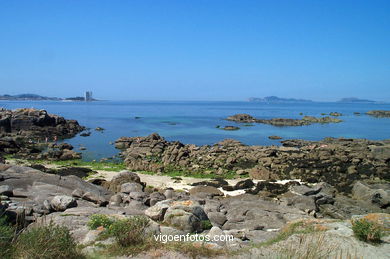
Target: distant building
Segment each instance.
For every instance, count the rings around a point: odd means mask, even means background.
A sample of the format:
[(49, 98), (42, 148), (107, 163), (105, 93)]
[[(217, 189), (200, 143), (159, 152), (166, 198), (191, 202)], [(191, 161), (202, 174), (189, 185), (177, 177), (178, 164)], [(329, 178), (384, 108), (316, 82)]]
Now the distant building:
[(92, 101), (93, 99), (92, 95), (92, 91), (86, 91), (85, 94), (85, 101)]

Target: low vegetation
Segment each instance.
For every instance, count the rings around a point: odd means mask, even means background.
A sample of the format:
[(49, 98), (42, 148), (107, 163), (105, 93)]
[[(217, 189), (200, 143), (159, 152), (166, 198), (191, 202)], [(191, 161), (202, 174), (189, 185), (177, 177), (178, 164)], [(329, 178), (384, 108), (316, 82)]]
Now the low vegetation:
[(15, 227), (10, 225), (5, 217), (0, 217), (0, 258), (7, 258), (11, 259), (14, 258), (49, 259), (55, 258), (64, 259), (68, 259), (85, 258), (79, 251), (75, 241), (66, 227), (50, 224), (43, 226), (38, 226), (20, 231), (16, 231)]
[(12, 258), (12, 254), (13, 250), (12, 247), (12, 243), (15, 233), (15, 229), (10, 225), (9, 225), (5, 216), (1, 217), (0, 218), (0, 258)]
[(115, 238), (117, 242), (120, 246), (125, 247), (137, 245), (143, 245), (149, 237), (146, 232), (146, 228), (150, 225), (149, 219), (143, 216), (135, 216), (128, 219), (117, 220), (109, 227), (109, 231), (111, 235)]
[(328, 243), (325, 239), (325, 235), (316, 233), (317, 234), (305, 235), (298, 235), (297, 239), (296, 239), (282, 247), (275, 253), (277, 254), (276, 258), (281, 259), (322, 259), (329, 258), (330, 254), (338, 249), (337, 244)]
[(224, 254), (225, 251), (213, 249), (206, 244), (200, 244), (188, 242), (172, 242), (164, 243), (156, 241), (147, 230), (150, 223), (149, 219), (143, 216), (134, 216), (130, 218), (122, 219), (113, 219), (104, 215), (95, 215), (90, 218), (88, 225), (92, 228), (97, 228), (107, 226), (101, 234), (100, 240), (112, 237), (116, 240), (114, 243), (107, 245), (103, 245), (99, 244), (103, 249), (100, 253), (107, 256), (123, 256), (136, 255), (142, 253), (151, 253), (155, 255), (161, 254), (162, 256), (167, 251), (174, 251), (194, 258), (203, 257), (211, 257)]
[(383, 229), (379, 224), (364, 218), (363, 219), (353, 220), (352, 223), (352, 229), (354, 233), (355, 237), (362, 241), (372, 243), (379, 243), (384, 234)]
[(109, 216), (101, 214), (95, 214), (91, 216), (89, 221), (88, 224), (87, 224), (90, 229), (96, 229), (99, 227), (103, 227), (107, 229), (114, 223), (114, 220), (109, 217)]

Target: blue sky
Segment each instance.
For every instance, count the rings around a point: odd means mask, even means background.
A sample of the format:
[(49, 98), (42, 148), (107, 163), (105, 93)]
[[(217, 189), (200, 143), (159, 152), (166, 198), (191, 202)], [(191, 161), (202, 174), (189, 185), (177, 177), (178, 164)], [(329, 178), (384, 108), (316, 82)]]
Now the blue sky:
[(243, 100), (252, 96), (260, 97), (272, 95), (320, 100), (332, 100), (353, 96), (390, 102), (390, 1), (299, 1), (191, 0), (87, 1), (40, 1), (29, 1), (0, 1), (0, 94), (34, 93), (49, 96), (67, 97), (80, 95), (86, 90), (92, 90), (96, 98), (123, 100)]

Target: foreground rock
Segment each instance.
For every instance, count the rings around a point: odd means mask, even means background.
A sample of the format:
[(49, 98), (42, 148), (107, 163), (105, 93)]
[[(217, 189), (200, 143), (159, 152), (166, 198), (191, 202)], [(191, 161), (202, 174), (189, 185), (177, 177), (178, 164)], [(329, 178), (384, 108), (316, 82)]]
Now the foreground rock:
[(75, 176), (61, 176), (52, 174), (48, 174), (29, 167), (15, 166), (0, 164), (0, 190), (2, 190), (2, 195), (6, 195), (7, 199), (3, 202), (7, 205), (6, 213), (12, 218), (16, 218), (17, 214), (24, 210), (28, 217), (32, 217), (28, 220), (34, 220), (34, 218), (47, 214), (53, 211), (62, 211), (77, 206), (85, 206), (89, 207), (102, 206), (106, 205), (112, 193), (99, 186), (94, 185), (83, 180)]

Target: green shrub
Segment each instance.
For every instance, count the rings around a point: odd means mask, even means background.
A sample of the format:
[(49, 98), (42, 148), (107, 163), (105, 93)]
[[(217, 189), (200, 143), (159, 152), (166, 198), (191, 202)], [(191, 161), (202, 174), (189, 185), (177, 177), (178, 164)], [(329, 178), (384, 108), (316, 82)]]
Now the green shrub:
[(211, 222), (209, 221), (211, 220), (204, 220), (202, 221), (201, 222), (203, 231), (204, 230), (211, 229), (213, 226)]
[(374, 222), (370, 221), (366, 219), (358, 219), (360, 220), (356, 220), (352, 221), (352, 229), (354, 233), (355, 236), (360, 240), (366, 242), (379, 243), (383, 235), (383, 231), (382, 227), (378, 224)]
[(107, 229), (113, 224), (114, 220), (109, 217), (107, 215), (97, 214), (96, 214), (91, 216), (89, 221), (87, 224), (90, 229), (95, 229), (102, 226), (103, 227)]
[(15, 235), (15, 231), (14, 227), (10, 226), (7, 221), (7, 217), (3, 216), (1, 217), (0, 218), (0, 258), (11, 258), (12, 256), (13, 250), (13, 246), (12, 241)]
[(143, 244), (147, 238), (146, 229), (149, 225), (149, 219), (143, 216), (135, 216), (128, 219), (117, 220), (110, 226), (109, 231), (110, 235), (114, 237), (119, 245), (125, 247)]
[(67, 228), (63, 226), (57, 226), (53, 224), (48, 224), (50, 225), (35, 227), (21, 233), (18, 238), (15, 245), (15, 250), (16, 258), (47, 259), (57, 258), (62, 259), (67, 259), (82, 258), (82, 257), (77, 250), (75, 242)]

